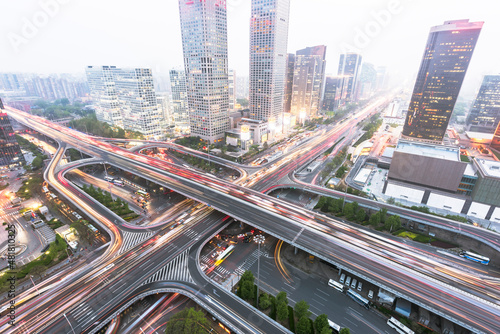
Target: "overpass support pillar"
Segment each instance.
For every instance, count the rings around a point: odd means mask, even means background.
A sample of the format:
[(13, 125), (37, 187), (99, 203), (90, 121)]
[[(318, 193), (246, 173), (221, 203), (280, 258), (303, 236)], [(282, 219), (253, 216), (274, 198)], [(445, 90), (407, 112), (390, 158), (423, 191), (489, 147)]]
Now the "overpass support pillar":
[(294, 250), (294, 255), (297, 255), (298, 251), (298, 249), (295, 245)]
[(339, 277), (340, 277), (342, 273), (342, 268), (339, 268), (339, 275), (338, 273)]

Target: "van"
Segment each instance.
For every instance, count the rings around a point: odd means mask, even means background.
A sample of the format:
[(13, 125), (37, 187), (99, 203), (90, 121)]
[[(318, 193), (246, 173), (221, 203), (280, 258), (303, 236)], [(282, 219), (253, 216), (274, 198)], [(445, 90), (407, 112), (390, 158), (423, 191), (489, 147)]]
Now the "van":
[(344, 283), (345, 279), (345, 274), (342, 274), (339, 280), (341, 282), (339, 283)]
[(368, 298), (372, 299), (373, 297), (373, 290), (369, 290), (368, 297)]
[(51, 193), (49, 194), (52, 199), (56, 199), (57, 197), (58, 196), (53, 193)]
[(358, 291), (362, 291), (362, 282), (359, 282), (358, 285), (357, 289)]
[(348, 287), (351, 281), (351, 277), (349, 276), (348, 276), (345, 282), (345, 283)]
[(351, 284), (351, 288), (354, 289), (356, 288), (357, 280), (355, 279), (354, 278)]

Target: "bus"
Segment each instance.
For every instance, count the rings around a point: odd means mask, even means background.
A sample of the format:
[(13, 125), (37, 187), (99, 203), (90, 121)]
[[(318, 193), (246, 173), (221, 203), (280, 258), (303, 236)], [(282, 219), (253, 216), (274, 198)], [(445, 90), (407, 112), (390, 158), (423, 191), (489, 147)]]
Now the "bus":
[(333, 332), (334, 333), (338, 334), (339, 332), (340, 334), (341, 327), (332, 321), (328, 319), (328, 323), (330, 328)]
[(403, 334), (414, 334), (414, 331), (413, 331), (404, 325), (399, 321), (393, 317), (391, 317), (387, 322), (388, 325), (396, 330), (398, 333)]
[(150, 198), (150, 194), (146, 192), (141, 190), (137, 190), (135, 193), (135, 194), (140, 196), (146, 199), (149, 199)]
[(234, 250), (235, 246), (233, 245), (229, 245), (231, 246), (227, 247), (225, 251), (224, 251), (216, 258), (215, 265), (216, 266), (220, 265)]
[(123, 187), (124, 185), (123, 181), (118, 179), (114, 179), (116, 180), (113, 180), (113, 184), (119, 186)]
[(350, 290), (347, 291), (347, 295), (353, 299), (356, 302), (367, 309), (371, 308), (370, 307), (369, 301), (360, 295), (356, 292), (350, 289)]
[(463, 251), (465, 252), (461, 252), (460, 255), (461, 256), (465, 258), (488, 266), (490, 259), (481, 255), (473, 253), (468, 251)]
[(330, 279), (328, 283), (329, 286), (334, 288), (340, 292), (344, 292), (344, 286), (338, 282), (337, 282), (332, 279)]
[(109, 182), (113, 182), (114, 180), (114, 178), (109, 176), (105, 176), (104, 179), (105, 180)]

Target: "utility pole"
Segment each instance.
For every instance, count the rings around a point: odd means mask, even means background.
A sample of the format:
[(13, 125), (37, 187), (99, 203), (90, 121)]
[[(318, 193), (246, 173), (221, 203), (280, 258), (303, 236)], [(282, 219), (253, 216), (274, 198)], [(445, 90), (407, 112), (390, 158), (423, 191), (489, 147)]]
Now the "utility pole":
[(257, 283), (258, 283), (257, 288), (258, 286), (257, 293), (257, 308), (259, 304), (260, 283), (260, 247), (263, 242), (264, 244), (265, 238), (265, 236), (263, 235), (258, 235), (254, 237), (254, 241), (258, 244), (258, 258), (257, 256), (258, 262)]

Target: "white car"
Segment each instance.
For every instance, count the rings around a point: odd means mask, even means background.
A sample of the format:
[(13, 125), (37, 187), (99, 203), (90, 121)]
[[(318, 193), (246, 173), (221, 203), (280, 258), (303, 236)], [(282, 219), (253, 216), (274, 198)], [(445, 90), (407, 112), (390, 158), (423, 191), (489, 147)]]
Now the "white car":
[(342, 274), (339, 281), (341, 282), (339, 283), (344, 283), (345, 279), (345, 274)]
[(370, 290), (369, 289), (368, 298), (372, 299), (373, 297), (373, 292), (374, 291)]

